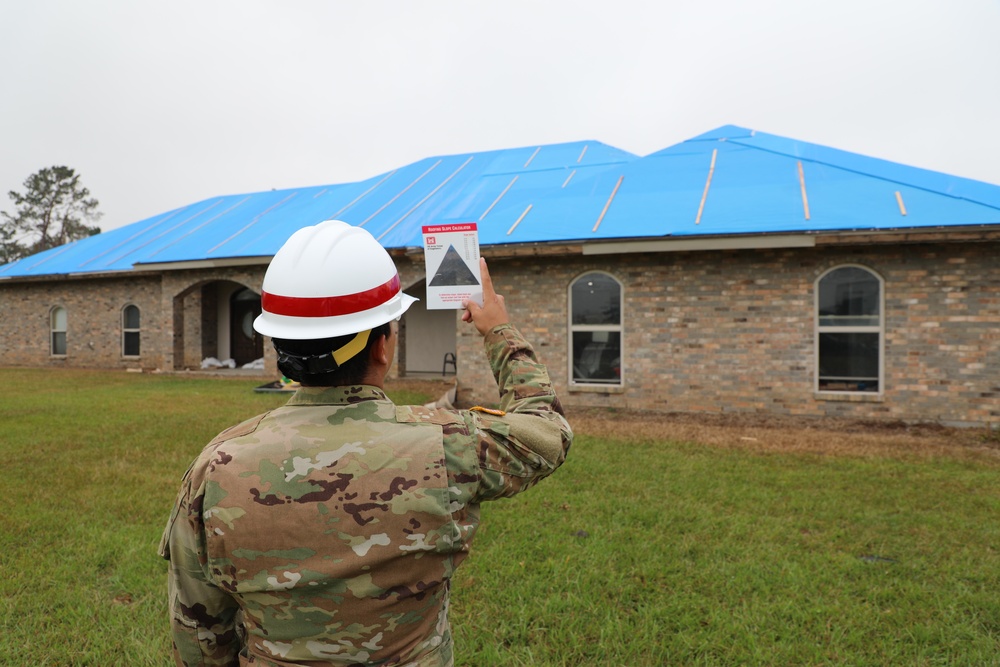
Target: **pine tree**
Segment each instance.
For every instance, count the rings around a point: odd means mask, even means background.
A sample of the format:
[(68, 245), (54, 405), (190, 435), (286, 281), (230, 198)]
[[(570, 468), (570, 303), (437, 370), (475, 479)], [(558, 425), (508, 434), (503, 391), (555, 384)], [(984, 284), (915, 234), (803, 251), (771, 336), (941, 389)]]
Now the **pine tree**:
[(24, 180), (24, 194), (12, 190), (7, 194), (17, 207), (13, 215), (5, 211), (0, 213), (0, 264), (5, 263), (55, 247), (72, 241), (99, 233), (100, 229), (91, 223), (98, 221), (102, 214), (97, 211), (98, 201), (91, 197), (88, 189), (80, 185), (79, 177), (71, 167), (55, 166), (41, 169)]

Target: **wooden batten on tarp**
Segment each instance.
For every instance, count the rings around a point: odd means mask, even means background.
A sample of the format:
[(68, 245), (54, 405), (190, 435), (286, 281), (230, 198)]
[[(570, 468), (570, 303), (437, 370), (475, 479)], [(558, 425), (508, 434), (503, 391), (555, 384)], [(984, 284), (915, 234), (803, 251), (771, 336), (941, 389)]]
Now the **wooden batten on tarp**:
[(900, 191), (895, 191), (895, 196), (900, 212), (901, 216), (906, 216), (907, 212), (904, 204), (902, 196)]
[(520, 175), (515, 175), (513, 178), (504, 189), (478, 219), (482, 221), (493, 209), (507, 193), (518, 179)]
[(607, 212), (624, 179), (624, 175), (619, 177), (614, 188), (604, 206), (591, 232), (595, 232), (597, 231)]
[(696, 218), (695, 225), (700, 224), (701, 219), (714, 172), (718, 153), (718, 149), (713, 149), (708, 175)]
[(797, 161), (797, 167), (803, 205), (805, 220), (810, 220), (810, 212), (804, 174), (803, 166), (801, 161)]
[(507, 235), (510, 235), (517, 227), (530, 211), (532, 208), (533, 204), (529, 204), (527, 207), (511, 227), (507, 230)]

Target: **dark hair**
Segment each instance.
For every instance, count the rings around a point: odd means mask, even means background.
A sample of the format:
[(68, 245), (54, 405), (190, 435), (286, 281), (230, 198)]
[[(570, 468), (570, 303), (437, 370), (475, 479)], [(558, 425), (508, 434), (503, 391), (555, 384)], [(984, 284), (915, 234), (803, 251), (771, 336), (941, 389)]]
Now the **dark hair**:
[(319, 339), (300, 340), (273, 338), (272, 343), (278, 354), (278, 369), (284, 376), (308, 386), (341, 386), (362, 384), (368, 371), (370, 352), (379, 337), (388, 338), (391, 332), (391, 323), (386, 323), (372, 329), (364, 350), (347, 360), (343, 365), (331, 370), (324, 370), (336, 366), (330, 355), (352, 340), (357, 334), (351, 334), (344, 336)]

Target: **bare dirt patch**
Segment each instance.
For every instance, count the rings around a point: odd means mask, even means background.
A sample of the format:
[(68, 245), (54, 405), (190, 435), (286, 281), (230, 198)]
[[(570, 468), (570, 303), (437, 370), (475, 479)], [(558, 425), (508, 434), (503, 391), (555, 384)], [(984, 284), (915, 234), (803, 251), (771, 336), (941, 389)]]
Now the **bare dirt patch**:
[[(821, 455), (866, 457), (929, 458), (945, 457), (1000, 462), (1000, 432), (995, 424), (992, 432), (982, 428), (951, 428), (933, 423), (910, 424), (899, 421), (793, 417), (760, 414), (678, 413), (648, 413), (632, 411), (576, 408), (568, 410), (568, 418), (576, 433), (611, 440), (668, 441), (687, 442), (764, 453), (805, 453)], [(436, 397), (443, 395), (453, 385), (453, 380), (396, 380), (393, 385), (420, 391)]]
[(759, 452), (806, 453), (837, 456), (934, 458), (939, 457), (990, 459), (1000, 462), (1000, 435), (981, 429), (957, 429), (931, 423), (915, 424), (893, 421), (792, 417), (754, 414), (679, 413), (657, 414), (589, 409), (572, 411), (570, 418), (575, 431), (598, 437), (614, 439), (682, 441)]

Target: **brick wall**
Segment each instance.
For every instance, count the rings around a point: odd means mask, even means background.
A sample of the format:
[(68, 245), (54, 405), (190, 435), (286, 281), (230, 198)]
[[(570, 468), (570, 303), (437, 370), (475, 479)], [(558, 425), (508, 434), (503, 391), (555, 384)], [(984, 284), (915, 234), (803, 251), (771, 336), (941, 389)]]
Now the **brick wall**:
[[(791, 415), (836, 416), (970, 423), (1000, 422), (1000, 260), (1000, 243), (973, 243), (646, 254), (589, 257), (493, 259), (490, 268), (499, 290), (505, 295), (513, 320), (537, 348), (566, 406), (600, 406), (662, 411), (761, 412)], [(880, 274), (885, 282), (885, 372), (883, 394), (830, 395), (815, 392), (815, 280), (827, 270), (842, 264), (860, 264)], [(622, 388), (568, 388), (568, 287), (573, 278), (593, 270), (612, 273), (625, 287)], [(465, 403), (496, 402), (496, 387), (483, 360), (480, 338), (466, 327), (460, 327), (458, 346), (460, 388), (459, 401)]]
[[(260, 293), (266, 266), (255, 266), (185, 270), (123, 276), (107, 275), (89, 278), (68, 278), (61, 276), (47, 278), (0, 282), (0, 311), (5, 315), (0, 327), (0, 366), (60, 366), (94, 368), (133, 368), (169, 370), (199, 369), (205, 356), (218, 357), (217, 296), (212, 286), (218, 282), (237, 283)], [(140, 358), (122, 357), (121, 352), (120, 310), (130, 303), (141, 308)], [(56, 305), (66, 308), (68, 318), (67, 355), (55, 357), (49, 354), (49, 314)], [(412, 258), (404, 255), (396, 258), (403, 284), (408, 286), (424, 278), (423, 257)], [(264, 339), (265, 375), (278, 376), (276, 357), (269, 339)]]
[[(662, 411), (758, 412), (813, 416), (824, 415), (965, 423), (1000, 423), (1000, 261), (1000, 243), (839, 246), (799, 249), (491, 259), (491, 271), (516, 323), (537, 348), (566, 406), (600, 406)], [(197, 368), (216, 334), (203, 326), (204, 284), (230, 280), (260, 292), (264, 265), (104, 277), (0, 282), (0, 364), (8, 366), (63, 366), (154, 369)], [(833, 396), (815, 393), (815, 280), (826, 271), (841, 264), (861, 264), (884, 278), (885, 372), (882, 395)], [(568, 388), (568, 290), (571, 280), (593, 269), (610, 273), (624, 285), (623, 387)], [(496, 387), (483, 360), (481, 340), (470, 325), (458, 323), (459, 402), (495, 403)], [(137, 359), (121, 356), (121, 309), (131, 303), (141, 311), (141, 356)], [(49, 352), (49, 313), (56, 304), (68, 310), (67, 356), (54, 358)], [(422, 257), (395, 257), (405, 287), (424, 278)], [(273, 347), (264, 340), (266, 374), (277, 376)]]
[[(70, 279), (5, 283), (0, 286), (0, 311), (3, 315), (0, 332), (0, 364), (14, 366), (63, 366), (119, 368), (155, 368), (162, 353), (160, 303), (160, 276), (139, 274), (128, 278)], [(140, 309), (140, 358), (124, 357), (122, 351), (121, 310), (130, 303)], [(65, 308), (67, 316), (66, 356), (50, 355), (50, 312), (57, 306)]]
[[(0, 364), (10, 366), (42, 366), (49, 365), (90, 368), (133, 368), (169, 370), (198, 369), (204, 356), (215, 356), (217, 344), (214, 316), (206, 325), (203, 309), (214, 306), (214, 294), (202, 288), (216, 281), (237, 282), (259, 292), (264, 270), (264, 266), (82, 278), (59, 277), (0, 283), (0, 312), (4, 312), (4, 321), (0, 326)], [(123, 357), (121, 353), (121, 309), (130, 304), (140, 307), (140, 357)], [(54, 306), (63, 306), (67, 312), (67, 355), (57, 357), (50, 354), (49, 337), (50, 333), (49, 314)], [(277, 374), (273, 350), (265, 344), (265, 364), (270, 362), (271, 375)]]

